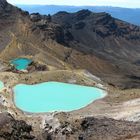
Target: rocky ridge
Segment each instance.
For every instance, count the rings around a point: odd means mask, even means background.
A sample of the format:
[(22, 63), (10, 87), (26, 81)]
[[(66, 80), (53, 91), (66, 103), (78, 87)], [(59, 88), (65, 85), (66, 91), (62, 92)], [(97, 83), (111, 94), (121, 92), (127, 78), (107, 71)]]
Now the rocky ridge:
[(0, 139), (3, 140), (18, 140), (25, 139), (23, 140), (31, 139), (29, 140), (36, 138), (29, 133), (32, 131), (32, 127), (31, 126), (26, 124), (25, 121), (22, 120), (18, 121), (20, 120), (16, 120), (8, 113), (0, 113)]
[[(136, 123), (123, 121), (117, 121), (112, 119), (104, 118), (100, 119), (94, 118), (93, 117), (77, 120), (79, 119), (74, 120), (68, 119), (70, 120), (64, 120), (61, 123), (60, 127), (51, 132), (52, 126), (49, 126), (49, 124), (46, 124), (46, 126), (40, 135), (35, 135), (32, 131), (32, 126), (28, 125), (23, 121), (19, 120), (15, 120), (10, 114), (6, 113), (0, 113), (0, 126), (1, 124), (0, 133), (0, 139), (3, 140), (21, 140), (21, 139), (25, 140), (29, 139), (40, 140), (50, 140), (48, 139), (55, 140), (63, 139), (72, 140), (94, 140), (119, 140), (117, 139), (122, 140), (132, 139), (134, 138), (139, 139), (140, 137), (140, 123)], [(33, 133), (32, 135), (31, 132)]]

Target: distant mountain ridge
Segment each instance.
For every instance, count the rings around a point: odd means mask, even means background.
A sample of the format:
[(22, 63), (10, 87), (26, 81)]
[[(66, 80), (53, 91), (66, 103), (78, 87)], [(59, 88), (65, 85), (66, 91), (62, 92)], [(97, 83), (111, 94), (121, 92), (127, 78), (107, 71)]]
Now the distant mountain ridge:
[(66, 6), (50, 5), (16, 5), (19, 7), (24, 10), (31, 12), (29, 13), (39, 12), (41, 14), (51, 14), (51, 15), (56, 13), (60, 11), (64, 11), (69, 12), (71, 13), (76, 12), (83, 9), (87, 9), (94, 12), (106, 12), (110, 14), (114, 17), (125, 21), (136, 25), (140, 25), (140, 9), (121, 8), (117, 7), (113, 7), (99, 6)]

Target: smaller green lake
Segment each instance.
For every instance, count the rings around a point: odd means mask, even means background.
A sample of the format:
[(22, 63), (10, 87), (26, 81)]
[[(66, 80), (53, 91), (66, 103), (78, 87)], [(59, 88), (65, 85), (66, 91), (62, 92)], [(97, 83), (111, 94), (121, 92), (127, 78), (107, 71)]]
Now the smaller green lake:
[(46, 82), (41, 84), (31, 85), (19, 84), (14, 87), (14, 101), (16, 106), (20, 109), (26, 112), (35, 113), (49, 112), (60, 111), (71, 111), (79, 109), (84, 107), (96, 100), (105, 96), (105, 92), (102, 90), (98, 88), (92, 87), (83, 86), (79, 85), (62, 83), (58, 82)]
[(28, 67), (32, 62), (32, 60), (27, 58), (16, 58), (18, 59), (14, 59), (9, 62), (16, 68), (16, 69), (20, 71), (21, 70), (26, 70)]

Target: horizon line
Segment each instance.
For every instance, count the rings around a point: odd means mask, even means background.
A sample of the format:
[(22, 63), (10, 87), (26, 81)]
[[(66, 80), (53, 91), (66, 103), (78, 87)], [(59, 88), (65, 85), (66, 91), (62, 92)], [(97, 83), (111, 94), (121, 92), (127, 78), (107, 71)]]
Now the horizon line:
[(119, 8), (132, 9), (140, 9), (140, 7), (125, 7), (117, 6), (113, 6), (109, 5), (111, 6), (107, 5), (66, 5), (52, 4), (14, 4), (13, 2), (13, 5), (17, 5), (18, 7), (18, 5), (29, 6), (61, 6), (74, 7), (108, 7)]

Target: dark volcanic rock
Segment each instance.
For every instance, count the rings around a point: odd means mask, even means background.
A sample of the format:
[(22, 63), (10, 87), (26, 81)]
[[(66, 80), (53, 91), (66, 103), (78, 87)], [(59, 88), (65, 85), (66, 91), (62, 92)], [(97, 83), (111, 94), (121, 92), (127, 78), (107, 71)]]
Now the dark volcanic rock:
[(79, 120), (73, 120), (72, 122), (68, 122), (65, 120), (63, 120), (63, 122), (60, 127), (53, 132), (49, 133), (48, 131), (44, 131), (42, 135), (42, 140), (44, 140), (48, 138), (51, 140), (59, 140), (59, 138), (63, 139), (72, 140), (125, 140), (134, 138), (140, 138), (140, 123), (137, 122), (137, 123), (132, 122), (120, 121), (112, 119), (106, 118), (101, 118), (99, 119), (91, 117), (92, 118), (86, 118)]
[(123, 140), (135, 137), (137, 134), (140, 138), (140, 123), (136, 123), (123, 121), (119, 121), (112, 119), (102, 118), (104, 119), (89, 118), (85, 118), (87, 119), (83, 119), (81, 123), (82, 131), (83, 138), (89, 140), (87, 139), (102, 140), (117, 140), (115, 139)]
[(56, 26), (54, 29), (54, 39), (59, 43), (64, 43), (65, 42), (64, 39), (64, 31), (61, 26)]
[(47, 21), (45, 22), (50, 22), (51, 20), (51, 16), (49, 15), (41, 15), (38, 13), (33, 13), (30, 15), (30, 19), (34, 22), (37, 22), (41, 20), (43, 21), (41, 22)]
[(79, 22), (75, 24), (75, 29), (80, 30), (78, 29), (83, 29), (84, 28), (86, 24), (83, 22)]
[(40, 64), (36, 62), (32, 62), (27, 69), (29, 72), (38, 71), (47, 71), (48, 70), (46, 65)]
[(0, 0), (0, 10), (3, 10), (7, 5), (8, 4), (6, 0)]
[[(103, 12), (104, 13), (92, 13), (91, 11), (87, 10), (82, 10), (76, 13), (69, 14), (64, 12), (60, 12), (54, 15), (52, 20), (60, 24), (65, 27), (66, 30), (67, 28), (67, 23), (71, 28), (74, 23), (76, 28), (76, 29), (81, 27), (81, 29), (86, 25), (84, 24), (88, 23), (88, 29), (92, 28), (93, 30), (94, 31), (101, 36), (101, 37), (116, 36), (123, 37), (127, 39), (130, 37), (132, 39), (134, 39), (139, 38), (140, 32), (140, 28), (133, 25), (131, 25), (125, 22), (123, 22), (112, 17), (108, 14)], [(134, 33), (130, 35), (130, 32), (132, 32)], [(107, 34), (104, 36), (104, 35), (102, 36), (102, 34)]]
[(77, 20), (83, 20), (91, 14), (92, 12), (88, 10), (82, 10), (78, 12), (77, 12), (75, 16)]
[(32, 13), (30, 16), (31, 20), (34, 22), (40, 21), (41, 19), (41, 15), (38, 13)]
[(69, 119), (69, 122), (66, 118), (61, 121), (61, 123), (60, 127), (59, 127), (53, 131), (51, 126), (46, 124), (45, 130), (42, 130), (42, 133), (36, 138), (29, 133), (32, 131), (32, 127), (21, 120), (16, 120), (8, 113), (0, 113), (0, 139), (3, 140), (25, 140), (29, 139), (30, 140), (34, 139), (43, 140), (57, 140), (61, 139), (74, 140), (119, 140), (125, 140), (133, 138), (135, 138), (139, 139), (140, 137), (140, 123), (138, 122), (134, 122), (120, 121), (112, 119), (106, 118), (93, 118), (93, 117), (81, 119), (79, 120)]
[(21, 120), (19, 121), (20, 120), (15, 120), (10, 114), (6, 113), (0, 113), (0, 139), (5, 140), (19, 140), (23, 139), (25, 140), (29, 139), (30, 140), (36, 138), (29, 133), (32, 131), (32, 127), (31, 126), (26, 124), (25, 122)]

